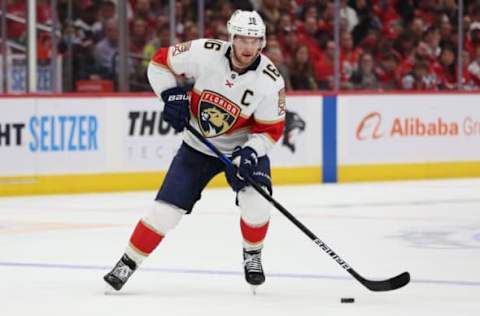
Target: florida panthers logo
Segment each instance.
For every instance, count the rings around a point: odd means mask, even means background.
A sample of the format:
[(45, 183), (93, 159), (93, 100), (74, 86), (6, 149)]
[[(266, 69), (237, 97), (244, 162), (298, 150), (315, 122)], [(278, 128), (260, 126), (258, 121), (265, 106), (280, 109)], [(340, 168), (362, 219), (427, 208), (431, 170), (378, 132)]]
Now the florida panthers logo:
[(295, 152), (295, 139), (297, 135), (305, 130), (306, 124), (305, 122), (296, 112), (286, 111), (285, 122), (285, 126), (282, 144), (287, 147), (293, 152)]
[(201, 130), (205, 137), (213, 137), (221, 135), (227, 132), (235, 123), (240, 115), (241, 108), (223, 96), (217, 93), (206, 90), (201, 93), (199, 102), (198, 119)]

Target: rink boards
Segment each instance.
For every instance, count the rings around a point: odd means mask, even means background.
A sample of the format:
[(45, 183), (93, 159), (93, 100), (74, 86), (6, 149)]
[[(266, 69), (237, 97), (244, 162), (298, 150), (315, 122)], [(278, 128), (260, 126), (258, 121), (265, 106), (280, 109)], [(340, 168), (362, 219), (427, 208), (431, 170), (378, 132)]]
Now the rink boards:
[[(181, 135), (176, 133), (161, 117), (158, 98), (151, 96), (99, 96), (81, 97), (72, 96), (0, 97), (0, 195), (57, 193), (62, 192), (88, 192), (154, 189), (158, 188), (181, 141)], [(283, 137), (271, 154), (276, 183), (321, 183), (321, 157), (322, 113), (321, 98), (317, 96), (289, 97), (288, 126)], [(211, 186), (225, 186), (226, 182), (222, 174), (212, 181)]]
[[(394, 94), (344, 95), (294, 94), (287, 97), (288, 108), (286, 130), (271, 155), (274, 183), (279, 184), (360, 181), (480, 176), (480, 95), (471, 93), (457, 94)], [(149, 95), (84, 96), (58, 95), (56, 96), (0, 97), (0, 195), (111, 191), (156, 189), (161, 182), (172, 158), (181, 141), (181, 136), (162, 120), (157, 98)], [(212, 186), (227, 185), (222, 175), (212, 181)]]

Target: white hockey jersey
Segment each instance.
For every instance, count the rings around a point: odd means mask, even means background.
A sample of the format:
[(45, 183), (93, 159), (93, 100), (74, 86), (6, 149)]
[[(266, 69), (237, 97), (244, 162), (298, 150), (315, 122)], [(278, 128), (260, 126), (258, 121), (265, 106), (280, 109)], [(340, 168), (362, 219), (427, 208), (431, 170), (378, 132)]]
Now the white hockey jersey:
[[(250, 146), (261, 156), (266, 155), (282, 135), (284, 127), (285, 109), (285, 92), (283, 79), (271, 61), (265, 55), (260, 55), (250, 67), (242, 73), (238, 73), (232, 70), (230, 55), (231, 48), (229, 43), (224, 41), (208, 39), (200, 39), (178, 44), (168, 48), (160, 48), (151, 60), (148, 70), (148, 78), (153, 89), (159, 97), (163, 90), (176, 86), (175, 76), (184, 76), (195, 80), (191, 96), (190, 108), (191, 116), (190, 124), (198, 130), (224, 154), (230, 155), (236, 146)], [(184, 141), (190, 146), (208, 155), (214, 155), (207, 147), (193, 136), (189, 131), (185, 130), (183, 134)]]

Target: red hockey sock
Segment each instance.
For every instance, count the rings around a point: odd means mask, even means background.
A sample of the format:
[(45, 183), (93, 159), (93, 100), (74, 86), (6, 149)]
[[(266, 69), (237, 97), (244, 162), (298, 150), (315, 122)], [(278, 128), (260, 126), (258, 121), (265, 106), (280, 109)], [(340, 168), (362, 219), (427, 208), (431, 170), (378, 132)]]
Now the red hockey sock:
[(147, 224), (140, 220), (137, 225), (130, 239), (130, 245), (143, 256), (148, 256), (158, 245), (162, 240), (165, 237), (158, 233), (152, 228)]
[(265, 224), (258, 226), (253, 226), (247, 223), (241, 218), (240, 223), (241, 230), (244, 240), (249, 244), (253, 246), (253, 245), (257, 245), (262, 243), (265, 238), (268, 229), (269, 223), (270, 222), (266, 222)]

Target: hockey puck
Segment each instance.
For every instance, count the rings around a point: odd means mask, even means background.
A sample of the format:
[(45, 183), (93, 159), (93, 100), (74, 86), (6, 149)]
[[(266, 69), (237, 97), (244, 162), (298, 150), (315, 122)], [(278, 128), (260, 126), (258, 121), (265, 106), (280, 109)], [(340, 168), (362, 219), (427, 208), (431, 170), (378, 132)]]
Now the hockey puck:
[(355, 302), (354, 298), (341, 298), (341, 303), (353, 303)]

